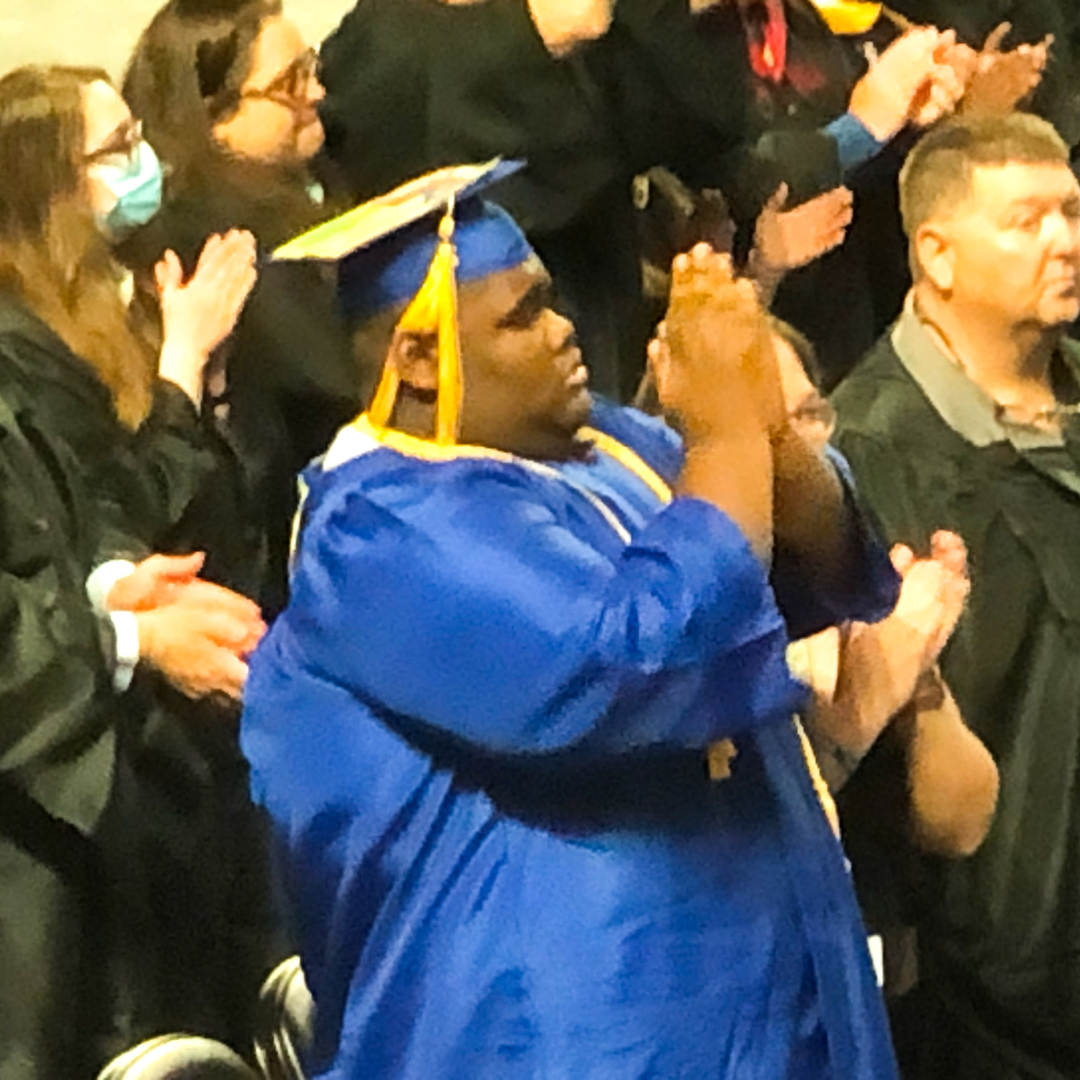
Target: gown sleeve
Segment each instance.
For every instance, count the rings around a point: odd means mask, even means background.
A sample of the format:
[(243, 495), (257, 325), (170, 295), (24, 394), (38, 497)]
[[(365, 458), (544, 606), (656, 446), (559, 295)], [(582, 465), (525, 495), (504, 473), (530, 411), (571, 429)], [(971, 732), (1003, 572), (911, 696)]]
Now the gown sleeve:
[(107, 653), (111, 646), (108, 625), (95, 618), (83, 590), (83, 565), (77, 554), (78, 543), (67, 526), (71, 508), (63, 502), (54, 478), (61, 463), (42, 460), (5, 401), (0, 401), (0, 781), (17, 786), (51, 813), (89, 831), (103, 808), (111, 783), (112, 720)]
[(775, 552), (771, 576), (772, 585), (792, 638), (800, 639), (850, 620), (874, 623), (891, 613), (899, 597), (900, 579), (880, 538), (875, 520), (865, 509), (850, 464), (835, 448), (827, 447), (827, 456), (837, 473), (844, 491), (845, 510), (849, 526), (849, 553), (842, 582), (827, 589), (805, 572), (797, 556), (778, 545)]
[(713, 741), (792, 714), (802, 698), (785, 665), (786, 632), (763, 568), (733, 522), (710, 505), (687, 497), (671, 503), (625, 547), (614, 540), (610, 525), (584, 500), (564, 507), (544, 497), (544, 480), (513, 477), (511, 469), (441, 466), (458, 474), (371, 497), (355, 491), (312, 514), (301, 542), (289, 611), (275, 628), (279, 646), (312, 674), (343, 687), (398, 730), (440, 733), (478, 753), (524, 756), (563, 753), (600, 757), (656, 748), (699, 749)]

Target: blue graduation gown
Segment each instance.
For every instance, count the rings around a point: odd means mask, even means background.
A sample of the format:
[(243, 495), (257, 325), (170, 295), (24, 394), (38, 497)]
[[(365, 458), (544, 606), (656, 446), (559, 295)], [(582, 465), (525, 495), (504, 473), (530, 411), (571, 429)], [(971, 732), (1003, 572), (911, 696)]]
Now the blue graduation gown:
[[(312, 1073), (325, 1080), (661, 1080), (732, 1077), (742, 1080), (889, 1080), (896, 1075), (882, 1007), (841, 850), (816, 796), (792, 719), (804, 694), (785, 666), (787, 631), (765, 572), (732, 520), (704, 501), (680, 497), (665, 505), (646, 481), (606, 452), (554, 468), (468, 452), (437, 462), (360, 438), (350, 460), (307, 472), (309, 490), (290, 603), (253, 658), (241, 734), (257, 801), (269, 808), (283, 849), (286, 884), (318, 1017)], [(599, 406), (592, 419), (670, 479), (679, 468), (679, 444), (668, 428), (631, 411)], [(879, 617), (893, 598), (894, 581), (884, 553), (860, 532), (864, 589), (830, 616)], [(729, 780), (710, 780), (705, 749), (728, 737), (738, 749)]]

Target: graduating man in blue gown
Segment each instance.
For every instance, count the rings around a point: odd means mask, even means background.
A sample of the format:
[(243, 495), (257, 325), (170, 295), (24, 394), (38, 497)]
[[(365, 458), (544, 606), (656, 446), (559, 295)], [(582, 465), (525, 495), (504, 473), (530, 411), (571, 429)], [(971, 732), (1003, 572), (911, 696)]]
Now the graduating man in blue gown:
[(463, 191), (451, 244), (450, 216), (431, 214), (365, 246), (341, 266), (341, 294), (363, 345), (386, 359), (371, 406), (309, 470), (289, 605), (252, 661), (242, 733), (256, 797), (274, 818), (306, 976), (318, 1010), (310, 1073), (324, 1080), (698, 1080), (890, 1080), (896, 1072), (866, 941), (820, 778), (795, 719), (804, 694), (784, 665), (787, 639), (848, 618), (875, 619), (892, 609), (897, 584), (886, 556), (865, 531), (840, 461), (817, 456), (787, 426), (767, 329), (750, 285), (731, 280), (729, 263), (704, 247), (677, 259), (665, 346), (652, 357), (661, 401), (682, 429), (591, 399), (571, 325), (553, 309), (549, 277), (508, 215)]

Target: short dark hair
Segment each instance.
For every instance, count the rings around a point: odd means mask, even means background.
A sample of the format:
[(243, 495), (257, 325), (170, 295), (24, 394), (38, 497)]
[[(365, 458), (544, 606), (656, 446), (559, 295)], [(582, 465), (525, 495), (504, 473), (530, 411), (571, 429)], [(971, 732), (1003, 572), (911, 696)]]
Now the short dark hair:
[(956, 117), (942, 123), (923, 136), (909, 154), (900, 175), (900, 207), (906, 234), (912, 239), (918, 228), (933, 217), (952, 212), (970, 196), (973, 171), (979, 166), (1003, 166), (1011, 163), (1069, 165), (1068, 146), (1050, 123), (1031, 114), (1014, 112), (1003, 116), (985, 117)]

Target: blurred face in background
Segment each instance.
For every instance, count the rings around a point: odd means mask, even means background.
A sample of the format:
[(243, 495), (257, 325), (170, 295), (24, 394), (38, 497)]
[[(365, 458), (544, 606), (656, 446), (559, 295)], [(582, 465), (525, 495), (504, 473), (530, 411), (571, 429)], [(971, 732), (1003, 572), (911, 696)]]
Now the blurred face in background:
[(316, 75), (317, 56), (314, 50), (307, 47), (298, 28), (285, 17), (275, 16), (265, 20), (254, 45), (250, 72), (241, 89), (238, 106), (229, 116), (216, 124), (212, 130), (216, 139), (234, 154), (264, 162), (301, 164), (311, 159), (323, 145), (324, 131), (316, 109), (325, 93)]

